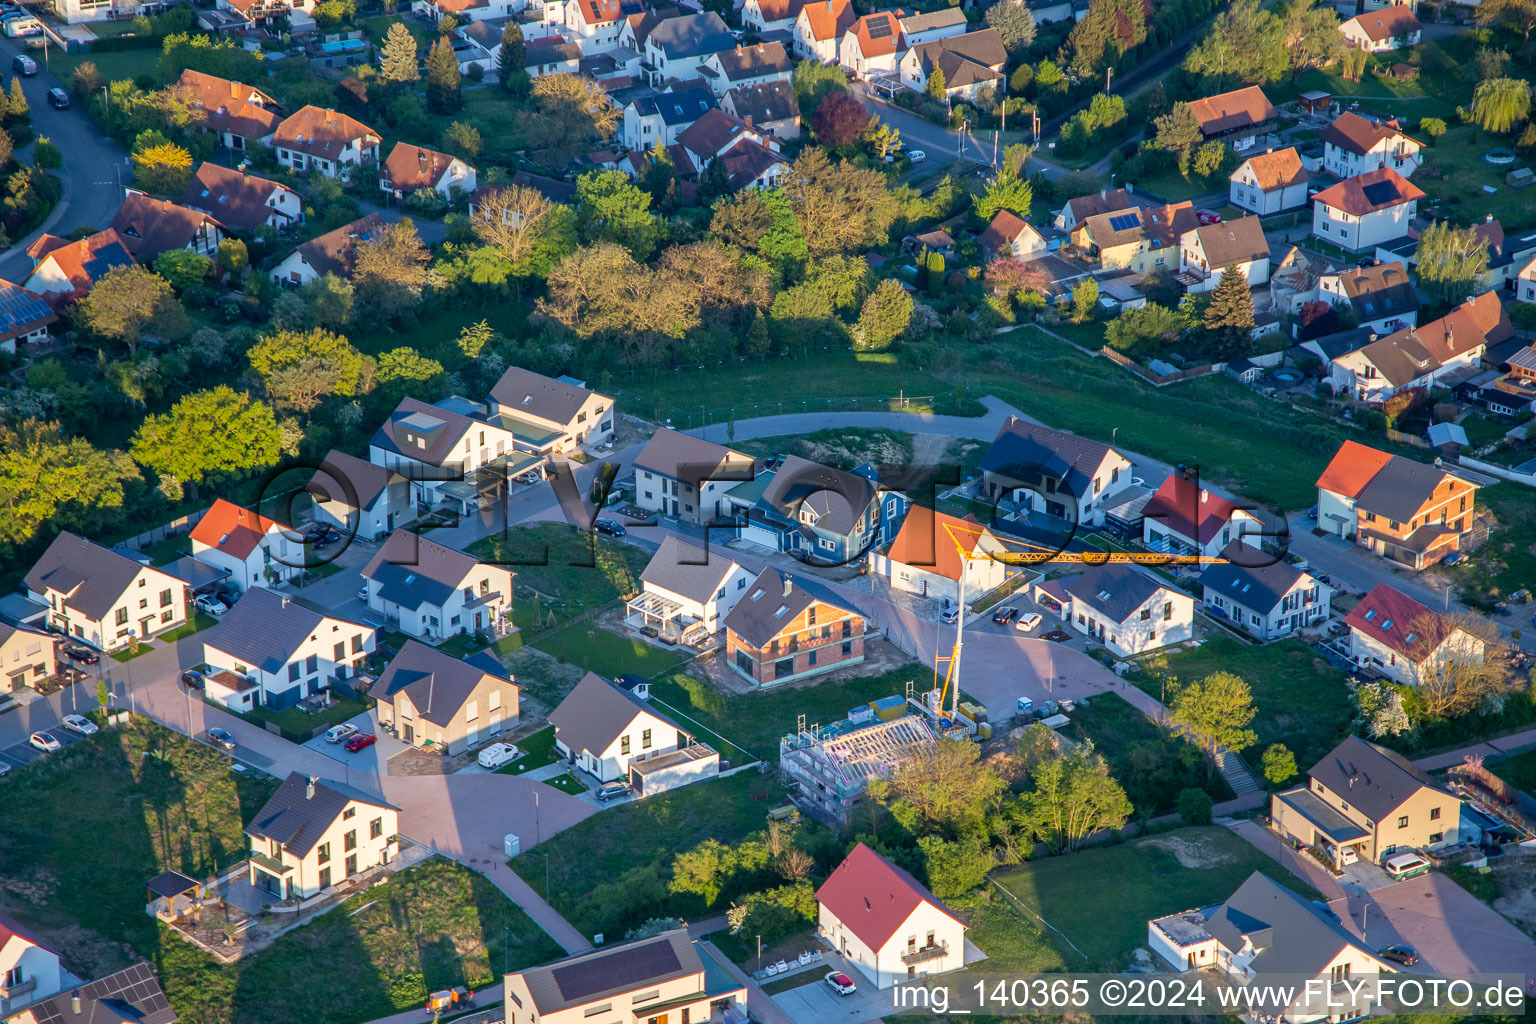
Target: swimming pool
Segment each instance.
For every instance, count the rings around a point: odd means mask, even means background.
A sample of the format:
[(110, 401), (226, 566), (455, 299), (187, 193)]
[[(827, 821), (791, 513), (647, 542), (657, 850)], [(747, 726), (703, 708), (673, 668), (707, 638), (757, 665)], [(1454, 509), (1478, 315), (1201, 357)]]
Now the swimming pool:
[(360, 39), (344, 39), (342, 40), (332, 40), (321, 42), (318, 47), (324, 54), (338, 54), (358, 51), (366, 48), (366, 42)]
[(1271, 376), (1277, 381), (1289, 384), (1293, 384), (1302, 380), (1302, 375), (1300, 371), (1289, 368), (1280, 368), (1272, 371)]

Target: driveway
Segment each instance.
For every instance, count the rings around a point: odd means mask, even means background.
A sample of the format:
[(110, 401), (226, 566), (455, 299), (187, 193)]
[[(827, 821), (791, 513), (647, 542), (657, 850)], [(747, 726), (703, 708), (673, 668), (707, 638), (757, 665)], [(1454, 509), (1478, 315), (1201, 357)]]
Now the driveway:
[(1317, 863), (1308, 855), (1295, 851), (1256, 821), (1248, 820), (1231, 823), (1228, 828), (1267, 856), (1276, 861), (1317, 890), (1326, 898), (1332, 900), (1344, 897), (1347, 891), (1323, 866)]
[(341, 766), (343, 771), (378, 776), (387, 774), (386, 766), (389, 758), (408, 748), (404, 743), (380, 728), (376, 710), (371, 710), (348, 720), (360, 733), (371, 732), (377, 737), (375, 744), (356, 752), (347, 751), (343, 743), (328, 743), (323, 734), (302, 745), (331, 759)]
[[(891, 990), (879, 990), (840, 956), (827, 952), (823, 967), (811, 972), (817, 980), (771, 996), (773, 1002), (797, 1024), (821, 1024), (832, 1021), (860, 1024), (879, 1020), (893, 1013)], [(858, 984), (855, 993), (841, 997), (821, 980), (832, 969), (847, 974)]]

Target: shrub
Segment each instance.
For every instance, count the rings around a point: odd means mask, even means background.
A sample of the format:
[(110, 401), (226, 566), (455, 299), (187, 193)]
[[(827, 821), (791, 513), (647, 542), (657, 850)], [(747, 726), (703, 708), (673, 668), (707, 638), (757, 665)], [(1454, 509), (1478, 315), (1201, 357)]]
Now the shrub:
[(1179, 793), (1177, 804), (1178, 810), (1185, 823), (1191, 825), (1206, 825), (1212, 821), (1213, 802), (1212, 797), (1205, 790), (1196, 788), (1186, 788)]

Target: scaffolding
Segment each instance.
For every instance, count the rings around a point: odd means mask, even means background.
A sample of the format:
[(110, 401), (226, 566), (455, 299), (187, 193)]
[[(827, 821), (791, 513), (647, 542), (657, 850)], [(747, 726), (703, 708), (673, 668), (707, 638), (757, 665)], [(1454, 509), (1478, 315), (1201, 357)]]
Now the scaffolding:
[(797, 793), (796, 802), (809, 814), (847, 824), (852, 808), (871, 780), (885, 777), (893, 766), (905, 759), (914, 748), (936, 744), (936, 736), (925, 715), (909, 714), (890, 720), (859, 725), (849, 720), (826, 726), (806, 725), (804, 714), (798, 717), (796, 733), (781, 738), (780, 755), (781, 779)]

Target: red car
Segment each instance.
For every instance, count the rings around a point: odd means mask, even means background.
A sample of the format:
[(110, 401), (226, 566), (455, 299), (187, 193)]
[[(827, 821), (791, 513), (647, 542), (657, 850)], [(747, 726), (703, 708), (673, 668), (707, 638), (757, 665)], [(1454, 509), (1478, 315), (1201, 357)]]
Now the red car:
[(1196, 211), (1197, 219), (1200, 224), (1205, 225), (1211, 225), (1223, 223), (1223, 219), (1221, 214), (1214, 211), (1201, 209)]
[(345, 740), (344, 747), (348, 752), (357, 752), (376, 743), (376, 735), (372, 733), (360, 732)]

